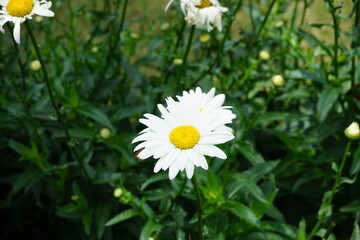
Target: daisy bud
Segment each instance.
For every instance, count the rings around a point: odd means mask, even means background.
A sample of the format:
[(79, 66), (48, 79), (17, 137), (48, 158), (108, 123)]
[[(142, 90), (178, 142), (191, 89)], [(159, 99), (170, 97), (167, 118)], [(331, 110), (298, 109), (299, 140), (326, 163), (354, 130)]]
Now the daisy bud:
[(139, 39), (139, 35), (136, 33), (130, 33), (130, 37), (133, 39)]
[(75, 202), (76, 201), (80, 198), (79, 197), (78, 195), (72, 195), (71, 198), (71, 200)]
[(98, 47), (97, 46), (93, 46), (91, 49), (92, 54), (93, 53), (97, 53), (98, 51)]
[(359, 124), (356, 122), (352, 122), (345, 130), (344, 132), (346, 136), (350, 139), (351, 139), (355, 140), (360, 139), (360, 131)]
[(155, 240), (155, 238), (151, 237), (149, 237), (148, 240)]
[(259, 53), (259, 56), (260, 60), (267, 61), (270, 59), (270, 54), (269, 52), (265, 50), (261, 50)]
[(116, 188), (113, 193), (113, 194), (115, 198), (119, 198), (122, 194), (123, 192), (121, 188)]
[(202, 43), (206, 43), (209, 42), (209, 41), (211, 38), (210, 34), (203, 34), (199, 37), (199, 41)]
[(170, 26), (171, 25), (167, 22), (163, 23), (162, 23), (160, 27), (161, 30), (164, 31), (168, 30)]
[(177, 66), (181, 66), (183, 64), (183, 60), (180, 58), (176, 58), (173, 60), (173, 64)]
[(111, 134), (110, 130), (108, 128), (104, 128), (100, 130), (100, 136), (105, 139), (109, 138)]
[(39, 60), (34, 60), (30, 62), (30, 69), (34, 71), (37, 71), (41, 69), (41, 64)]
[(39, 23), (43, 21), (43, 17), (41, 16), (36, 16), (34, 19), (35, 22)]
[(274, 75), (271, 79), (272, 82), (275, 86), (280, 87), (284, 85), (285, 83), (285, 81), (282, 75)]

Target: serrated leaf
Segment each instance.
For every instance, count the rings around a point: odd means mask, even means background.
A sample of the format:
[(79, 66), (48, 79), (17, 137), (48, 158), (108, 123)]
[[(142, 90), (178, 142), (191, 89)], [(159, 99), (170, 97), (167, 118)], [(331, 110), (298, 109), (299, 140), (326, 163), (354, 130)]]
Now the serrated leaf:
[(317, 104), (317, 108), (318, 116), (320, 121), (324, 121), (326, 118), (329, 112), (333, 106), (337, 99), (340, 93), (341, 92), (339, 88), (330, 86), (328, 87), (326, 87), (322, 92), (320, 96), (320, 98)]
[(105, 225), (106, 227), (111, 226), (120, 222), (127, 220), (136, 216), (139, 215), (138, 211), (137, 211), (133, 209), (128, 209), (118, 214), (113, 217), (108, 221), (107, 221)]
[(262, 229), (260, 221), (257, 219), (255, 215), (248, 207), (241, 203), (235, 201), (229, 200), (227, 200), (223, 206), (226, 209), (232, 213), (236, 216), (245, 221), (260, 229)]

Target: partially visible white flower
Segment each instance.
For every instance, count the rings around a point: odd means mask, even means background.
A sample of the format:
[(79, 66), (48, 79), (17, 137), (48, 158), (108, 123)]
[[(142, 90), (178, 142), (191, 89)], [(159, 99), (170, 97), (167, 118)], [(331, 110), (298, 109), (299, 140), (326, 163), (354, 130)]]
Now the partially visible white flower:
[[(222, 31), (222, 21), (221, 17), (222, 13), (227, 12), (228, 8), (221, 6), (218, 0), (180, 0), (180, 5), (181, 9), (185, 16), (185, 20), (192, 25), (206, 25), (209, 32), (215, 27), (220, 31)], [(170, 0), (165, 9), (166, 12), (170, 5), (174, 0)]]
[(14, 23), (14, 27), (13, 34), (15, 41), (20, 45), (20, 25), (28, 19), (32, 19), (34, 14), (41, 16), (48, 17), (53, 17), (55, 13), (48, 9), (53, 5), (50, 1), (40, 0), (0, 0), (0, 6), (2, 7), (0, 11), (0, 30), (3, 34), (5, 31), (3, 27), (5, 23), (10, 22)]
[(143, 159), (152, 157), (158, 160), (154, 168), (155, 173), (161, 170), (165, 170), (169, 169), (169, 179), (175, 178), (179, 171), (186, 171), (187, 178), (192, 178), (195, 166), (208, 170), (208, 165), (205, 156), (217, 157), (223, 159), (227, 158), (226, 154), (219, 148), (214, 145), (226, 143), (234, 138), (232, 128), (225, 126), (233, 121), (235, 117), (229, 106), (222, 106), (226, 97), (222, 94), (215, 96), (215, 88), (211, 89), (208, 93), (203, 93), (201, 89), (197, 88), (188, 92), (184, 91), (182, 96), (177, 96), (177, 101), (170, 97), (166, 98), (166, 107), (158, 103), (158, 108), (161, 114), (161, 118), (151, 114), (145, 114), (143, 118), (138, 121), (147, 126), (131, 143), (141, 142), (135, 147), (134, 151), (142, 149), (138, 156)]
[(360, 128), (358, 123), (356, 122), (352, 122), (345, 130), (344, 132), (347, 137), (354, 140), (360, 139)]

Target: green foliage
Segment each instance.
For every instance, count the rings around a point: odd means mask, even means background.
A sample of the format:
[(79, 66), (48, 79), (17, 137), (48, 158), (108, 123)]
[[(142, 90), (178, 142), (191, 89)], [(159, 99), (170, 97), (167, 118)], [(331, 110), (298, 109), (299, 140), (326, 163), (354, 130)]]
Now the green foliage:
[[(222, 15), (223, 31), (208, 31), (203, 27), (192, 28), (185, 21), (177, 0), (167, 12), (163, 12), (166, 2), (150, 1), (81, 1), (59, 0), (53, 2), (54, 18), (27, 20), (36, 37), (44, 63), (41, 70), (34, 70), (30, 63), (38, 58), (25, 24), (21, 25), (21, 45), (16, 45), (11, 38), (13, 23), (4, 24), (6, 32), (0, 35), (0, 213), (4, 220), (1, 224), (0, 239), (64, 239), (68, 240), (159, 239), (199, 239), (197, 206), (194, 188), (183, 172), (170, 181), (167, 172), (153, 173), (155, 159), (140, 159), (131, 142), (144, 127), (137, 121), (145, 113), (160, 114), (156, 107), (168, 96), (174, 97), (182, 92), (199, 86), (206, 92), (213, 87), (226, 96), (226, 102), (237, 116), (230, 126), (234, 131), (235, 139), (219, 147), (228, 155), (226, 160), (208, 158), (209, 170), (195, 169), (202, 200), (202, 235), (204, 239), (279, 240), (344, 239), (359, 240), (360, 197), (359, 186), (360, 153), (359, 142), (345, 138), (344, 129), (353, 121), (360, 122), (360, 67), (358, 59), (360, 52), (360, 1), (345, 1), (343, 5), (334, 0), (316, 1), (309, 0), (247, 1), (221, 0), (220, 4), (230, 9)], [(270, 77), (281, 74), (285, 80), (285, 86), (274, 86)], [(259, 54), (263, 49), (269, 53), (269, 59), (261, 58)], [(174, 59), (183, 60), (183, 65), (174, 65)], [(48, 79), (44, 78), (43, 69), (48, 73)], [(315, 16), (327, 16), (320, 20)]]

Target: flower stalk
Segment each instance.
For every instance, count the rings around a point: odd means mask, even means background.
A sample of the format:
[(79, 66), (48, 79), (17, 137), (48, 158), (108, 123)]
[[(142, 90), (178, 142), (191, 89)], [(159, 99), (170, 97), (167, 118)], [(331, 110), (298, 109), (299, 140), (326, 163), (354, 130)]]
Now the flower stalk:
[(189, 38), (186, 47), (185, 52), (182, 59), (182, 64), (180, 73), (177, 74), (175, 91), (175, 95), (179, 90), (180, 86), (180, 81), (182, 76), (186, 76), (186, 65), (188, 57), (190, 51), (193, 38), (195, 29), (195, 25), (194, 24), (191, 28)]
[(203, 240), (203, 233), (202, 228), (203, 230), (202, 215), (202, 202), (198, 185), (196, 178), (196, 175), (195, 172), (191, 180), (193, 185), (197, 201), (197, 205), (198, 219), (198, 235), (200, 240)]
[(44, 62), (42, 58), (41, 52), (38, 45), (35, 37), (30, 25), (27, 20), (26, 22), (25, 20), (25, 24), (29, 34), (32, 42), (35, 49), (36, 54), (40, 62), (42, 67), (41, 67), (44, 77), (44, 78), (51, 102), (55, 110), (57, 117), (57, 118), (61, 125), (65, 133), (66, 138), (68, 142), (68, 144), (67, 145), (75, 160), (77, 161), (81, 168), (85, 176), (90, 181), (90, 177), (86, 170), (86, 169), (77, 152), (69, 143), (70, 143), (72, 139), (69, 132), (64, 119), (56, 103), (53, 92), (51, 87), (46, 68)]
[[(340, 182), (344, 167), (348, 156), (352, 141), (350, 139), (347, 144), (341, 161), (340, 166), (337, 172), (335, 181), (331, 190), (330, 196), (327, 199), (322, 205), (329, 206), (331, 206), (332, 202), (333, 199), (337, 192), (337, 191), (341, 184)], [(318, 220), (317, 222), (310, 233), (307, 239), (311, 240), (312, 238), (317, 232), (323, 222), (324, 222), (326, 213), (323, 213), (318, 216)]]

